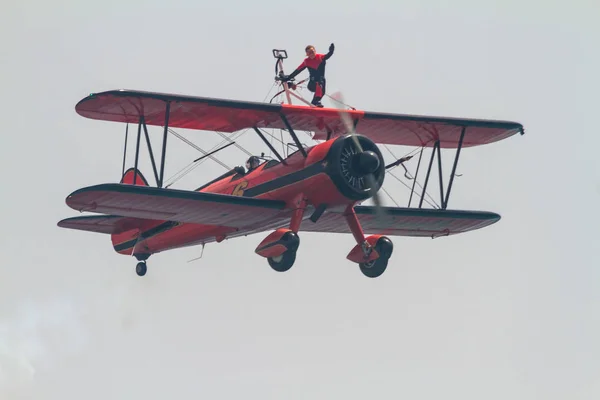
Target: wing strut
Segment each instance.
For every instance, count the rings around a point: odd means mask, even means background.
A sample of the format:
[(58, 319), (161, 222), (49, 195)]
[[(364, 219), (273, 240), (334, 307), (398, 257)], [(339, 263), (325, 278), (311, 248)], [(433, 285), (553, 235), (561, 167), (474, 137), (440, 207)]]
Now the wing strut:
[(452, 186), (456, 171), (456, 169), (462, 146), (466, 130), (466, 126), (463, 126), (455, 158), (454, 162), (446, 195), (446, 197), (443, 201), (443, 209), (446, 209), (447, 207), (448, 202)]
[(419, 208), (422, 208), (422, 202), (423, 204), (425, 194), (429, 179), (432, 166), (435, 155), (436, 149), (439, 145), (439, 140), (437, 140), (434, 145), (431, 155), (424, 185), (423, 185), (421, 197), (419, 204)]
[(138, 121), (138, 131), (136, 144), (135, 163), (134, 178), (133, 182), (134, 186), (137, 183), (139, 158), (140, 149), (141, 133), (142, 128), (143, 128), (147, 146), (156, 182), (158, 187), (160, 187), (160, 181), (152, 148), (147, 128), (143, 114)]
[[(466, 126), (463, 125), (455, 157), (446, 193), (444, 195), (444, 189), (442, 168), (441, 159), (441, 147), (439, 139), (435, 141), (431, 154), (424, 184), (423, 186), (418, 208), (421, 208), (425, 197), (434, 159), (437, 153), (438, 165), (438, 169), (440, 193), (441, 209), (447, 209), (450, 194), (456, 173), (456, 170), (466, 131)], [(422, 148), (418, 163), (408, 204), (408, 208), (410, 206), (420, 168), (423, 149)], [(394, 164), (390, 164), (391, 167)]]
[(302, 154), (306, 159), (307, 155), (306, 151), (301, 144), (297, 136), (286, 117), (283, 113), (279, 113), (282, 120), (286, 126), (295, 143)]
[(160, 173), (159, 187), (162, 187), (163, 184), (165, 165), (166, 149), (169, 119), (170, 113), (170, 101), (167, 101), (166, 106), (165, 120), (164, 127), (163, 140), (162, 153)]
[(122, 176), (125, 174), (126, 154), (127, 152), (128, 134), (128, 129), (129, 123), (127, 123), (126, 128), (125, 140), (124, 144), (123, 161), (121, 177)]
[(144, 120), (144, 118), (142, 115), (141, 120), (143, 127), (147, 145), (152, 165), (155, 178), (158, 186), (160, 187), (160, 181), (156, 166), (156, 165), (153, 152), (148, 133), (147, 127)]
[(140, 117), (138, 124), (138, 128), (136, 146), (135, 160), (134, 167), (134, 175), (133, 184), (136, 185), (137, 181), (137, 173), (138, 169), (139, 153), (140, 144), (141, 132), (141, 127), (142, 117)]
[(256, 126), (253, 127), (253, 128), (257, 134), (264, 142), (276, 156), (281, 162), (282, 164), (287, 165), (287, 163), (271, 144), (264, 136)]
[[(157, 165), (151, 143), (145, 118), (143, 114), (140, 117), (138, 121), (138, 129), (136, 141), (135, 160), (134, 166), (135, 168), (133, 182), (134, 186), (137, 182), (140, 151), (140, 145), (142, 130), (143, 129), (148, 150), (157, 186), (162, 189), (165, 169), (166, 149), (170, 108), (170, 102), (166, 102), (165, 124), (164, 129), (162, 149), (160, 169), (157, 169)], [(128, 125), (127, 124), (123, 158), (123, 170), (122, 175), (124, 174), (127, 150)]]
[(444, 191), (443, 180), (442, 167), (441, 162), (442, 162), (441, 158), (441, 154), (440, 145), (438, 141), (437, 149), (438, 169), (439, 184), (440, 190), (440, 200), (442, 204), (442, 208), (444, 208), (443, 203), (444, 205)]

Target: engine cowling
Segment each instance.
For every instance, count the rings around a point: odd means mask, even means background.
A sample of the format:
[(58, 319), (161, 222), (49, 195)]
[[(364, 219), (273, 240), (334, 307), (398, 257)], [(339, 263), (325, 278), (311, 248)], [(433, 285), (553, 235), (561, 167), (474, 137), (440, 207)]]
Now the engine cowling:
[[(365, 136), (361, 135), (355, 135), (359, 142), (363, 151), (359, 151), (351, 135), (346, 135), (337, 138), (331, 146), (327, 156), (327, 172), (341, 194), (350, 199), (356, 201), (362, 201), (371, 197), (380, 189), (383, 184), (385, 173), (385, 165), (383, 157), (378, 147), (372, 140)], [(371, 173), (374, 179), (370, 182), (366, 177)]]

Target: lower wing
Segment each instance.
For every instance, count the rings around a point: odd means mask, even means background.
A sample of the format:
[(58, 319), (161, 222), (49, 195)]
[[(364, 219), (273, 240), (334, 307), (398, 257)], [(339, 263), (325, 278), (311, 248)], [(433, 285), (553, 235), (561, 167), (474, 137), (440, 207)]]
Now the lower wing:
[[(219, 194), (118, 184), (103, 184), (78, 190), (69, 195), (66, 202), (74, 210), (94, 212), (108, 215), (69, 218), (58, 223), (62, 227), (104, 233), (118, 233), (137, 227), (145, 221), (165, 221), (200, 224), (234, 228), (235, 232), (227, 236), (232, 237), (278, 227), (289, 223), (291, 210), (285, 209), (285, 202)], [(501, 218), (498, 214), (490, 212), (384, 207), (386, 215), (383, 219), (378, 216), (374, 206), (358, 206), (354, 208), (365, 233), (396, 236), (431, 237), (453, 235), (483, 228), (496, 222)], [(351, 233), (342, 211), (326, 211), (316, 223), (305, 218), (299, 230), (313, 232)]]
[(67, 197), (66, 202), (68, 206), (80, 212), (84, 211), (107, 215), (69, 218), (59, 222), (60, 227), (103, 233), (118, 233), (144, 225), (148, 221), (165, 221), (226, 227), (247, 232), (289, 221), (291, 211), (286, 209), (283, 201), (249, 198), (229, 195), (121, 184), (102, 184), (77, 190)]
[[(383, 218), (379, 217), (375, 207), (369, 206), (356, 206), (354, 209), (361, 224), (365, 234), (380, 234), (394, 236), (433, 237), (454, 235), (486, 227), (500, 220), (500, 215), (491, 212), (477, 211), (464, 211), (391, 207), (384, 207), (385, 214)], [(331, 211), (324, 213), (315, 224), (309, 220), (304, 220), (299, 230), (313, 232), (351, 233), (342, 211)]]

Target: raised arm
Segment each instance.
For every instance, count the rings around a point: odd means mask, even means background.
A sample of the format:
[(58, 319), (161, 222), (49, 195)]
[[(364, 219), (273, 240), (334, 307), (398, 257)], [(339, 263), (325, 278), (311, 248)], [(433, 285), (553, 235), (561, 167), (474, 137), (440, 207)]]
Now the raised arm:
[(333, 43), (331, 43), (329, 48), (329, 52), (325, 54), (324, 59), (324, 60), (328, 60), (334, 53), (334, 51), (335, 47)]
[(296, 76), (303, 71), (306, 67), (306, 63), (304, 60), (291, 74), (286, 77), (289, 80), (293, 79)]

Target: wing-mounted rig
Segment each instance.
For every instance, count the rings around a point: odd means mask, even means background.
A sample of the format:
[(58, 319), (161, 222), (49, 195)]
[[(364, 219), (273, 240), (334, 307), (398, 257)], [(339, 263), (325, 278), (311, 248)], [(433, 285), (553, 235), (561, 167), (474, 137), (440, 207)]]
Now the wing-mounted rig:
[(291, 96), (295, 98), (309, 106), (311, 106), (310, 102), (309, 102), (301, 96), (295, 93), (299, 86), (306, 81), (306, 79), (296, 83), (294, 79), (289, 80), (287, 81), (282, 79), (285, 74), (283, 66), (283, 60), (287, 58), (287, 51), (278, 49), (272, 49), (273, 55), (276, 60), (275, 67), (275, 81), (280, 82), (283, 89), (275, 94), (270, 100), (271, 103), (275, 98), (283, 93), (286, 95), (287, 104), (292, 104)]
[(298, 89), (302, 88), (302, 85), (309, 79), (304, 79), (297, 82), (295, 79), (284, 80), (283, 78), (285, 75), (283, 65), (283, 60), (287, 58), (287, 51), (282, 49), (273, 49), (272, 51), (273, 55), (276, 60), (275, 67), (275, 82), (281, 84), (282, 89), (274, 95), (271, 98), (269, 102), (272, 103), (274, 99), (283, 94), (284, 94), (288, 105), (293, 104), (292, 97), (298, 100), (305, 105), (311, 107), (315, 106), (298, 93)]

